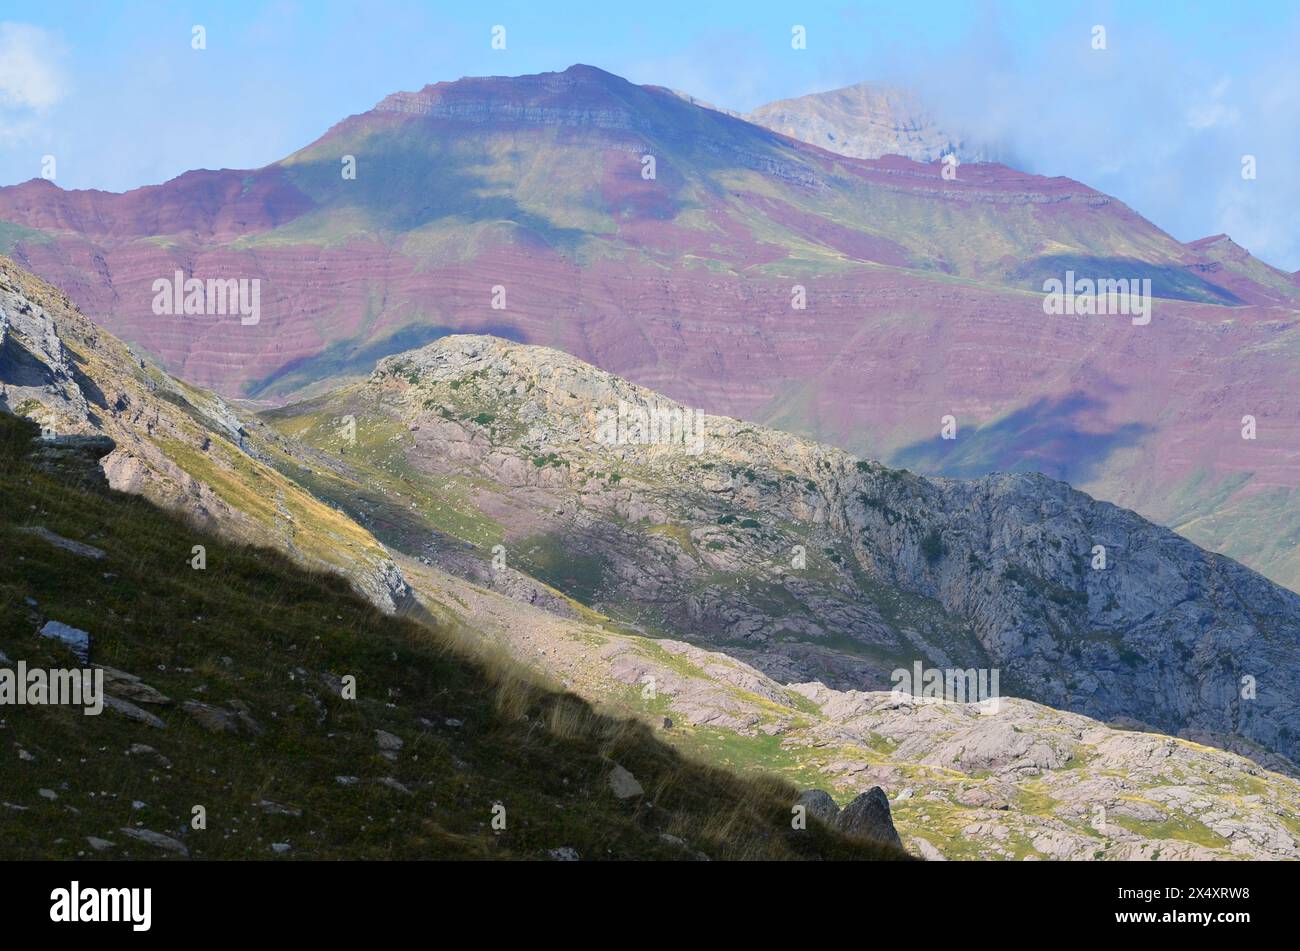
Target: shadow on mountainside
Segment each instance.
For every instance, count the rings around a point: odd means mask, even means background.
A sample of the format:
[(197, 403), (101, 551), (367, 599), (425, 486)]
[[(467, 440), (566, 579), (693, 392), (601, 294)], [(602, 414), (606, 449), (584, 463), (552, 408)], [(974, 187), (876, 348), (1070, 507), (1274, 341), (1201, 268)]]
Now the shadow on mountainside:
[(977, 430), (960, 431), (957, 439), (927, 438), (900, 449), (888, 460), (890, 465), (927, 474), (962, 479), (976, 479), (993, 472), (1037, 472), (1073, 485), (1086, 484), (1098, 475), (1107, 459), (1119, 450), (1135, 446), (1154, 429), (1145, 423), (1128, 423), (1104, 432), (1086, 429), (1081, 425), (1081, 417), (1092, 416), (1104, 409), (1104, 402), (1080, 391), (1054, 399), (1043, 398)]

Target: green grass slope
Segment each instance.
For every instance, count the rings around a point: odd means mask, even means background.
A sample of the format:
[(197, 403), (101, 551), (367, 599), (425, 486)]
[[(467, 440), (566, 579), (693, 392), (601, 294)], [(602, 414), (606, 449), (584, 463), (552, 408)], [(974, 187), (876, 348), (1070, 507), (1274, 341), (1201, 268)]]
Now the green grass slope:
[[(64, 647), (35, 633), (50, 618), (88, 630), (94, 639), (90, 661), (136, 675), (172, 702), (139, 703), (161, 727), (106, 711), (94, 718), (68, 706), (0, 707), (0, 858), (157, 857), (173, 855), (123, 830), (147, 830), (177, 839), (192, 858), (546, 858), (552, 850), (571, 849), (584, 859), (677, 859), (903, 858), (903, 853), (840, 837), (818, 826), (800, 833), (789, 829), (794, 789), (778, 779), (744, 778), (696, 763), (657, 741), (643, 724), (599, 715), (578, 697), (550, 689), (500, 658), (473, 649), (473, 639), (436, 620), (386, 617), (362, 600), (338, 576), (308, 572), (277, 553), (237, 545), (194, 528), (141, 498), (80, 486), (38, 467), (30, 452), (36, 426), (0, 413), (0, 653), (34, 667), (78, 667)], [(182, 706), (190, 700), (221, 708), (243, 725), (212, 732)], [(64, 549), (27, 530), (35, 526), (104, 550), (99, 560)], [(619, 800), (608, 778), (616, 763), (635, 775), (645, 793)], [(377, 730), (402, 739), (394, 757), (385, 757)], [(190, 568), (191, 547), (206, 545), (207, 569)], [(343, 699), (339, 678), (356, 677), (356, 700)], [(194, 806), (206, 809), (206, 829), (193, 829)], [(493, 808), (504, 806), (505, 829), (493, 829)], [(115, 843), (101, 852), (90, 849), (87, 836)]]

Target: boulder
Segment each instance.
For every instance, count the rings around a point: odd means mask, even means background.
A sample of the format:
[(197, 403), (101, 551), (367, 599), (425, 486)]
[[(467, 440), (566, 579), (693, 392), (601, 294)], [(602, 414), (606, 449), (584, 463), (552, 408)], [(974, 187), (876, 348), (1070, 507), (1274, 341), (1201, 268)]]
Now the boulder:
[(870, 840), (902, 849), (902, 843), (894, 826), (887, 796), (878, 785), (855, 798), (840, 814), (835, 825), (844, 834), (851, 837)]
[(164, 729), (166, 725), (160, 718), (127, 701), (106, 694), (103, 699), (104, 707), (120, 715), (132, 720), (143, 723), (157, 729)]
[(109, 667), (101, 667), (104, 674), (105, 690), (114, 696), (137, 703), (167, 705), (172, 703), (171, 699), (141, 680), (138, 676)]
[(813, 816), (826, 825), (834, 826), (840, 813), (839, 807), (828, 793), (819, 789), (805, 790), (796, 801), (796, 805), (803, 805), (808, 816)]
[(608, 778), (609, 785), (611, 790), (617, 798), (624, 799), (644, 795), (644, 789), (631, 772), (616, 763)]
[(183, 856), (188, 856), (188, 848), (182, 843), (176, 839), (166, 835), (149, 830), (138, 828), (124, 827), (119, 830), (121, 834), (164, 850)]
[(83, 630), (75, 628), (61, 622), (50, 620), (39, 631), (40, 636), (60, 641), (69, 647), (82, 663), (88, 663), (92, 640), (90, 634)]
[(181, 704), (181, 708), (192, 717), (202, 728), (212, 733), (236, 733), (243, 732), (253, 735), (259, 735), (263, 730), (246, 712), (227, 710), (216, 706), (195, 701), (186, 701)]

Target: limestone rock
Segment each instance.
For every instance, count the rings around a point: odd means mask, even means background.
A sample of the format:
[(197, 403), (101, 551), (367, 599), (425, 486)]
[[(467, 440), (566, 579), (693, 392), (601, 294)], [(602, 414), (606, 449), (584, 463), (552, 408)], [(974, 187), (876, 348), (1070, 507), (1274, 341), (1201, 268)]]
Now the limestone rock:
[(608, 778), (608, 783), (611, 790), (617, 798), (624, 799), (644, 795), (644, 789), (631, 772), (616, 763)]
[(172, 703), (171, 699), (149, 685), (142, 682), (139, 677), (110, 667), (100, 667), (104, 672), (104, 683), (106, 692), (123, 699), (138, 703), (158, 705), (168, 705)]
[(375, 733), (376, 741), (382, 756), (394, 762), (404, 745), (404, 740), (396, 735), (376, 728)]
[(188, 857), (189, 853), (188, 848), (180, 841), (164, 834), (141, 828), (124, 827), (119, 830), (121, 834), (133, 839), (143, 842), (169, 852), (183, 856)]
[(37, 526), (19, 528), (19, 530), (40, 538), (55, 547), (73, 554), (95, 560), (103, 559), (107, 555), (104, 551), (96, 547), (63, 537), (43, 527)]
[(88, 632), (57, 621), (50, 620), (44, 625), (39, 632), (41, 636), (59, 641), (67, 645), (83, 664), (88, 663), (92, 644), (92, 637)]
[(139, 722), (157, 729), (166, 729), (166, 724), (160, 718), (127, 701), (105, 694), (103, 701), (105, 709), (111, 710), (120, 715), (132, 720)]

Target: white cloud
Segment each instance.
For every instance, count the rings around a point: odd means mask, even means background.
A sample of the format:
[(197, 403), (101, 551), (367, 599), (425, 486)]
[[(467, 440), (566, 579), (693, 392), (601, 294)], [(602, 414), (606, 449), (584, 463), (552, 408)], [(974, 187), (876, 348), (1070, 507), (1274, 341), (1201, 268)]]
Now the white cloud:
[(0, 22), (0, 109), (42, 112), (57, 104), (66, 95), (67, 81), (61, 63), (65, 49), (56, 34), (32, 25), (13, 22)]
[(1216, 83), (1206, 96), (1192, 104), (1188, 111), (1188, 125), (1192, 130), (1199, 131), (1236, 123), (1240, 117), (1238, 110), (1223, 101), (1231, 82), (1227, 77)]
[[(1300, 148), (1300, 71), (1294, 53), (1300, 34), (1300, 18), (1250, 37), (1251, 45), (1211, 63), (1180, 37), (1138, 20), (1110, 30), (1111, 49), (1092, 51), (1084, 22), (1067, 22), (1032, 46), (1017, 45), (1000, 22), (980, 23), (941, 54), (942, 70), (931, 68), (936, 57), (908, 56), (897, 80), (917, 90), (943, 127), (957, 129), (1022, 170), (1048, 175), (1067, 175), (1122, 200), (1183, 242), (1224, 231), (1263, 261), (1289, 271), (1300, 267), (1300, 238), (1292, 214), (1300, 199), (1300, 179), (1290, 168)], [(1240, 158), (1248, 153), (1258, 159), (1258, 179), (1243, 181)], [(1117, 37), (1127, 37), (1128, 47), (1117, 45)]]

